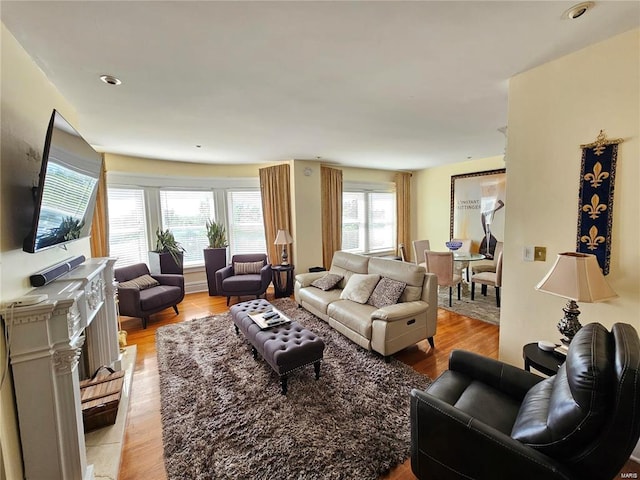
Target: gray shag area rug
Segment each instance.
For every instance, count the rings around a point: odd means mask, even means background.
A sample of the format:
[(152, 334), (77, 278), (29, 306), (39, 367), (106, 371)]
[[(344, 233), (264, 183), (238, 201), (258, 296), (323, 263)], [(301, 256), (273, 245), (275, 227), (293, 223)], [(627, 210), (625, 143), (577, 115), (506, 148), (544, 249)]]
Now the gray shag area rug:
[(289, 299), (279, 299), (271, 302), (286, 314), (324, 339), (325, 347), (320, 379), (316, 381), (312, 365), (290, 375), (288, 395), (281, 395), (278, 375), (260, 358), (254, 361), (249, 343), (235, 332), (230, 314), (201, 318), (159, 328), (156, 339), (159, 371), (165, 464), (169, 480), (200, 479), (375, 479), (410, 456), (410, 389), (425, 389), (431, 380), (394, 358), (388, 365), (381, 356), (361, 348), (331, 328), (328, 324), (302, 309)]
[(496, 325), (500, 325), (500, 309), (496, 306), (495, 287), (487, 287), (487, 296), (482, 296), (480, 285), (476, 284), (475, 298), (472, 302), (469, 287), (461, 292), (461, 300), (457, 300), (457, 288), (453, 287), (452, 306), (449, 308), (449, 291), (448, 287), (439, 287), (438, 300), (438, 306), (443, 309), (451, 311), (467, 317), (479, 320)]

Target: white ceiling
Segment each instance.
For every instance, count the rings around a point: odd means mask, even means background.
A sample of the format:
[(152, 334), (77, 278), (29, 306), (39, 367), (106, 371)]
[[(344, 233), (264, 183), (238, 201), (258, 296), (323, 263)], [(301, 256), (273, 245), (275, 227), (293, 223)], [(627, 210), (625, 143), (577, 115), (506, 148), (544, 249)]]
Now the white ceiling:
[[(54, 84), (79, 112), (79, 132), (100, 151), (153, 158), (212, 163), (254, 163), (317, 158), (342, 165), (389, 169), (413, 169), (503, 154), (506, 137), (498, 129), (507, 124), (508, 79), (516, 74), (640, 25), (640, 1), (602, 1), (577, 21), (563, 18), (562, 13), (577, 2), (555, 1), (302, 1), (292, 2), (134, 1), (42, 2), (1, 1), (1, 20)], [(109, 73), (123, 80), (119, 87), (105, 85), (97, 77)]]

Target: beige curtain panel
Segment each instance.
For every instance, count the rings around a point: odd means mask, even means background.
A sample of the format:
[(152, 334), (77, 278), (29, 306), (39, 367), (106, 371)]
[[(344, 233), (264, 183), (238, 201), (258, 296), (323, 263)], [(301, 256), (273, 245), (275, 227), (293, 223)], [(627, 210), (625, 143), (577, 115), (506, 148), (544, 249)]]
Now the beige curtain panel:
[[(293, 235), (291, 224), (290, 179), (290, 165), (284, 164), (270, 167), (259, 169), (259, 173), (265, 232), (265, 238), (267, 246), (267, 253), (270, 263), (278, 266), (281, 262), (282, 247), (274, 245), (278, 230), (283, 229)], [(289, 244), (287, 248), (289, 264), (294, 265), (293, 250)]]
[(405, 247), (410, 244), (410, 197), (411, 173), (403, 172), (399, 172), (395, 174), (396, 196), (397, 220), (397, 244), (404, 244), (406, 253), (412, 250)]
[(323, 263), (324, 268), (329, 269), (331, 265), (334, 252), (341, 250), (342, 246), (342, 211), (343, 177), (342, 170), (335, 169), (321, 165), (321, 195), (322, 229)]
[(106, 172), (103, 160), (102, 170), (98, 184), (96, 202), (91, 229), (91, 234), (90, 245), (92, 257), (109, 257), (108, 230), (107, 190), (106, 181)]

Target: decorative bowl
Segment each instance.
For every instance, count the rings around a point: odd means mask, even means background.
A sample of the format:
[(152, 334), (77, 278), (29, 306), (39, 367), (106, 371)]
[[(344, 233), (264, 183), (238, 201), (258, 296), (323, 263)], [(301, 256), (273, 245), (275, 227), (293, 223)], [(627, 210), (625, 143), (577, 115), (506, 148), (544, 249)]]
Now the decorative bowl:
[(445, 243), (446, 247), (450, 250), (453, 251), (457, 250), (462, 246), (463, 242), (459, 241), (449, 241)]

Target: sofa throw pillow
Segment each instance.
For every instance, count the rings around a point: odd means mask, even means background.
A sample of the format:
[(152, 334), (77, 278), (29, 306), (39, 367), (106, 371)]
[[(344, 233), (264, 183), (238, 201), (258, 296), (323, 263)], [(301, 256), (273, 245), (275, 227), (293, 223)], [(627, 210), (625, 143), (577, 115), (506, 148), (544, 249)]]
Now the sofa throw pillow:
[(361, 304), (365, 304), (380, 279), (380, 275), (376, 274), (353, 274), (349, 279), (345, 287), (341, 293), (340, 298), (353, 301)]
[(131, 280), (123, 282), (119, 282), (118, 286), (122, 288), (135, 288), (139, 290), (144, 290), (156, 286), (160, 285), (160, 283), (148, 274), (146, 274)]
[(404, 282), (397, 281), (383, 276), (376, 286), (369, 298), (367, 303), (378, 308), (381, 308), (390, 305), (396, 304), (400, 298), (407, 284)]
[(261, 270), (264, 265), (264, 261), (257, 261), (255, 262), (234, 262), (233, 267), (235, 276), (236, 275), (255, 274), (259, 274)]
[(329, 273), (322, 277), (313, 281), (311, 284), (313, 286), (319, 288), (324, 291), (330, 290), (336, 287), (340, 281), (345, 277), (341, 275)]

